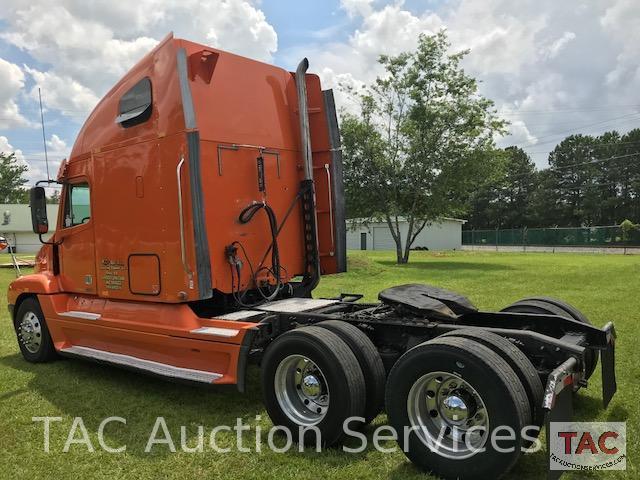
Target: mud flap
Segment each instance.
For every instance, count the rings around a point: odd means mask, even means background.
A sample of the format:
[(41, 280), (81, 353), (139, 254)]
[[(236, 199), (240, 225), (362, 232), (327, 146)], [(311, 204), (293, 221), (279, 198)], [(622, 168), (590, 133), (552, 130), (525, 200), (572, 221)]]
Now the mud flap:
[(546, 443), (548, 459), (548, 480), (555, 480), (560, 478), (563, 472), (562, 470), (552, 470), (550, 426), (552, 422), (568, 422), (572, 420), (573, 416), (573, 394), (574, 372), (578, 364), (577, 359), (572, 357), (563, 363), (550, 374), (545, 391), (544, 402), (543, 406), (546, 412), (545, 418), (546, 438)]
[(603, 329), (607, 335), (607, 348), (601, 352), (602, 380), (602, 390), (603, 406), (606, 409), (617, 390), (617, 384), (615, 370), (615, 350), (616, 332), (613, 323), (608, 323)]
[[(545, 391), (543, 407), (545, 411), (546, 442), (548, 458), (548, 480), (554, 480), (559, 479), (564, 472), (560, 470), (552, 470), (550, 427), (552, 422), (570, 422), (573, 418), (573, 386), (578, 377), (577, 367), (578, 363), (577, 359), (572, 357), (567, 360), (550, 374)], [(612, 323), (608, 323), (603, 329), (607, 336), (607, 345), (601, 352), (602, 380), (602, 393), (603, 405), (606, 410), (617, 389), (615, 370), (615, 345), (616, 333)]]

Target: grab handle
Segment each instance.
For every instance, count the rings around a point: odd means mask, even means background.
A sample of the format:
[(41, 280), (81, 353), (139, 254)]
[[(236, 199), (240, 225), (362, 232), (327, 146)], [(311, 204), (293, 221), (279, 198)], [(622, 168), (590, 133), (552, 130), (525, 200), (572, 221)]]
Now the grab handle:
[(183, 267), (188, 276), (190, 289), (194, 289), (193, 278), (193, 273), (188, 264), (186, 256), (186, 249), (184, 233), (184, 221), (183, 206), (182, 183), (181, 171), (185, 161), (184, 156), (181, 157), (176, 169), (178, 198), (179, 220), (180, 235), (181, 257)]

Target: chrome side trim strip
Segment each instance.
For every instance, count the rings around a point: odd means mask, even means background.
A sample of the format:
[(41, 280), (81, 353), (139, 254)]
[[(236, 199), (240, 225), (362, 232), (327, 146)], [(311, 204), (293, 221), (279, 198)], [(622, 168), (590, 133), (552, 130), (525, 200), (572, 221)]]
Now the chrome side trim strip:
[(89, 320), (98, 320), (101, 318), (101, 314), (79, 311), (65, 311), (67, 312), (62, 312), (58, 314), (59, 316)]
[(182, 189), (182, 185), (181, 170), (185, 160), (182, 155), (176, 169), (177, 181), (178, 203), (180, 236), (181, 256), (184, 271), (187, 275), (189, 283), (189, 289), (194, 289), (193, 280), (193, 274), (187, 262), (186, 255), (186, 250), (184, 234), (183, 198)]
[(215, 327), (201, 327), (190, 331), (190, 333), (202, 334), (215, 336), (224, 337), (228, 338), (237, 336), (240, 330), (235, 329), (231, 329)]
[(206, 383), (211, 383), (223, 376), (221, 374), (179, 367), (127, 355), (121, 354), (80, 346), (72, 346), (61, 350), (59, 352), (83, 357), (116, 365), (126, 366), (166, 377), (192, 381)]

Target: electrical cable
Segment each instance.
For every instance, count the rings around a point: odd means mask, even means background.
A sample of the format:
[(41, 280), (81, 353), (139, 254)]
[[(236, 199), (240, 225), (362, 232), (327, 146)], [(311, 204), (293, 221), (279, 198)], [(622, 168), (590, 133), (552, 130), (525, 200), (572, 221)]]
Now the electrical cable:
[[(263, 210), (267, 216), (271, 235), (271, 244), (263, 259), (255, 270), (247, 252), (242, 243), (238, 241), (232, 242), (231, 247), (239, 247), (249, 267), (252, 281), (256, 288), (257, 293), (262, 297), (258, 302), (248, 303), (245, 300), (248, 290), (241, 292), (241, 269), (242, 263), (235, 257), (235, 253), (229, 253), (229, 260), (232, 278), (232, 292), (235, 300), (241, 307), (250, 308), (271, 301), (277, 297), (284, 285), (282, 281), (282, 272), (287, 273), (285, 268), (281, 265), (277, 237), (282, 225), (278, 225), (277, 219), (274, 211), (267, 202), (251, 204), (240, 212), (238, 219), (243, 224), (249, 223), (259, 210)], [(260, 286), (259, 276), (264, 272), (267, 277), (274, 277), (275, 285), (270, 293), (268, 287)], [(270, 250), (271, 254), (271, 267), (264, 266), (263, 263)], [(235, 287), (235, 276), (237, 276), (237, 291)], [(291, 207), (285, 216), (285, 220), (292, 209)]]

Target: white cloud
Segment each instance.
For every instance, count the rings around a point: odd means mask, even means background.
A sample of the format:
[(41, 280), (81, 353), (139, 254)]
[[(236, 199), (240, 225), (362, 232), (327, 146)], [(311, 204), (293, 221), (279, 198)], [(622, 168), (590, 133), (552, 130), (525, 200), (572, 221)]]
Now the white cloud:
[(547, 49), (547, 53), (550, 58), (554, 58), (558, 56), (560, 52), (564, 49), (566, 45), (576, 38), (575, 33), (566, 31), (563, 35), (552, 43)]
[(414, 47), (417, 43), (418, 35), (422, 33), (434, 33), (443, 26), (441, 18), (435, 14), (427, 13), (421, 16), (416, 16), (402, 8), (400, 4), (385, 6), (382, 10), (374, 11), (364, 18), (361, 28), (357, 30), (351, 39), (352, 46), (361, 53), (374, 60), (380, 53), (397, 54)]
[(20, 149), (15, 149), (9, 142), (8, 138), (5, 136), (0, 136), (0, 152), (5, 153), (14, 153), (16, 158), (20, 164), (26, 164), (23, 153)]
[[(29, 180), (29, 184), (32, 184), (41, 179), (46, 178), (46, 172), (41, 169), (39, 163), (41, 162), (28, 162), (25, 157), (22, 150), (14, 148), (10, 143), (7, 137), (0, 135), (0, 152), (5, 153), (14, 153), (17, 163), (29, 167), (24, 177)], [(44, 164), (42, 164), (43, 168)]]
[[(416, 47), (418, 38), (421, 33), (434, 33), (444, 26), (441, 18), (431, 12), (416, 16), (403, 9), (401, 3), (383, 6), (380, 10), (370, 9), (361, 9), (360, 13), (370, 12), (361, 19), (361, 23), (351, 36), (347, 42), (330, 42), (313, 46), (302, 46), (289, 49), (283, 56), (293, 68), (304, 55), (310, 59), (310, 70), (319, 74), (325, 88), (334, 88), (337, 104), (348, 110), (353, 110), (355, 103), (337, 87), (344, 85), (359, 87), (383, 73), (377, 62), (381, 54), (395, 55)], [(346, 8), (347, 3), (343, 1), (342, 6)], [(371, 2), (363, 2), (370, 6)]]
[(516, 144), (520, 144), (524, 143), (529, 144), (534, 144), (537, 142), (537, 138), (533, 135), (531, 133), (524, 122), (520, 118), (512, 121), (508, 128), (508, 133), (505, 138), (501, 143), (505, 146)]
[(49, 152), (59, 155), (63, 155), (63, 156), (68, 154), (70, 150), (68, 146), (65, 141), (55, 134), (52, 134), (50, 138), (46, 143)]
[(44, 82), (48, 107), (59, 109), (66, 115), (84, 117), (102, 95), (130, 68), (172, 29), (176, 35), (262, 60), (270, 60), (277, 47), (277, 35), (260, 10), (246, 0), (140, 0), (129, 2), (70, 0), (54, 3), (44, 0), (17, 0), (4, 8), (0, 15), (6, 26), (0, 38), (18, 47), (49, 68), (25, 68), (37, 83)]
[(30, 123), (20, 112), (16, 100), (17, 96), (24, 86), (25, 81), (24, 74), (18, 66), (5, 60), (0, 57), (0, 85), (3, 85), (0, 89), (0, 128), (12, 128), (31, 125)]
[(372, 11), (372, 6), (373, 0), (341, 0), (340, 2), (341, 6), (347, 13), (350, 17), (361, 16), (365, 16), (369, 15)]
[[(517, 2), (509, 0), (447, 0), (431, 11), (410, 10), (401, 0), (386, 6), (364, 0), (342, 0), (342, 7), (358, 25), (348, 40), (292, 49), (286, 54), (291, 63), (304, 52), (329, 88), (346, 79), (349, 83), (370, 82), (381, 72), (375, 61), (379, 54), (394, 54), (415, 48), (418, 33), (430, 33), (446, 27), (454, 50), (471, 49), (463, 64), (466, 71), (479, 79), (481, 93), (494, 100), (498, 108), (512, 124), (508, 134), (499, 144), (529, 146), (539, 166), (546, 162), (546, 153), (573, 128), (601, 121), (600, 125), (582, 129), (583, 133), (599, 134), (606, 129), (625, 129), (640, 125), (639, 107), (640, 68), (637, 60), (640, 56), (640, 3), (635, 0), (579, 0), (575, 2), (558, 2), (554, 0), (524, 0)], [(337, 94), (338, 102), (348, 106), (344, 95)]]
[[(571, 3), (554, 0), (450, 0), (406, 3), (396, 0), (340, 0), (341, 8), (347, 14), (346, 27), (340, 27), (338, 23), (309, 36), (311, 44), (291, 47), (280, 55), (292, 69), (303, 56), (309, 56), (311, 70), (319, 73), (326, 88), (344, 84), (357, 87), (383, 73), (376, 62), (379, 54), (395, 54), (415, 48), (418, 35), (447, 28), (454, 51), (470, 48), (472, 53), (464, 60), (464, 69), (479, 79), (481, 92), (496, 102), (498, 108), (512, 124), (510, 134), (501, 144), (540, 145), (535, 151), (550, 150), (549, 139), (560, 141), (563, 135), (551, 136), (568, 129), (638, 112), (640, 84), (640, 28), (640, 3), (636, 0), (577, 0)], [(31, 81), (42, 86), (45, 106), (57, 109), (79, 121), (115, 81), (171, 29), (178, 36), (269, 62), (279, 46), (277, 35), (260, 8), (260, 0), (138, 0), (131, 2), (68, 0), (53, 3), (45, 0), (5, 0), (0, 15), (4, 26), (0, 37), (29, 53), (39, 64), (21, 68), (0, 60), (0, 129), (6, 117), (12, 126), (27, 123), (18, 110), (16, 100), (27, 83), (31, 100), (38, 94)], [(633, 114), (623, 123), (614, 121), (584, 133), (598, 133), (598, 129), (635, 126)], [(338, 28), (353, 28), (345, 41), (335, 40)], [(349, 108), (353, 105), (346, 96), (337, 91), (338, 105)], [(415, 4), (433, 6), (433, 10), (418, 9)], [(546, 155), (535, 158), (542, 164)]]
[(640, 32), (638, 28), (638, 24), (640, 17), (640, 5), (637, 1), (629, 0), (619, 0), (609, 5), (600, 21), (602, 28), (613, 40), (618, 48), (615, 60), (615, 67), (608, 74), (606, 80), (607, 86), (622, 92), (632, 98), (636, 98), (640, 83), (640, 65), (638, 61), (640, 54)]
[(34, 100), (38, 100), (38, 87), (40, 87), (43, 99), (43, 103), (49, 108), (57, 109), (67, 116), (74, 117), (80, 120), (95, 106), (99, 99), (91, 90), (69, 76), (60, 76), (54, 71), (43, 72), (30, 68), (25, 65), (24, 69), (33, 79), (35, 83), (29, 94)]

